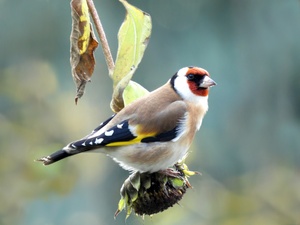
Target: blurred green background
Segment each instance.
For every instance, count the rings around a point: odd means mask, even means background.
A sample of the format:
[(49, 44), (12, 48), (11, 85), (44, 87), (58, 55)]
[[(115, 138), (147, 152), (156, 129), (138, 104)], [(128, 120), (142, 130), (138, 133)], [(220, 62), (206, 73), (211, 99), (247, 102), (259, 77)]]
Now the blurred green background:
[[(211, 90), (209, 102), (210, 108), (198, 133), (187, 161), (191, 170), (201, 171), (203, 176), (195, 176), (189, 179), (195, 189), (189, 190), (180, 204), (160, 214), (142, 219), (131, 215), (126, 224), (203, 225), (239, 225), (243, 224), (268, 225), (300, 225), (300, 27), (300, 0), (190, 0), (186, 1), (178, 0), (131, 0), (132, 4), (151, 14), (153, 22), (152, 36), (144, 57), (133, 79), (151, 91), (162, 84), (181, 67), (195, 65), (207, 69), (218, 85)], [(119, 199), (119, 189), (129, 173), (123, 170), (108, 157), (98, 154), (84, 154), (75, 156), (48, 167), (35, 163), (35, 159), (53, 152), (73, 140), (83, 137), (112, 113), (109, 106), (112, 90), (101, 48), (96, 51), (97, 66), (92, 81), (88, 84), (86, 93), (76, 107), (74, 103), (75, 86), (72, 80), (69, 62), (69, 37), (71, 29), (69, 1), (47, 0), (0, 0), (0, 94), (0, 224), (39, 225), (71, 225), (87, 224), (91, 225), (124, 224), (125, 212), (121, 213), (114, 222), (113, 216)], [(123, 7), (117, 0), (94, 0), (102, 21), (114, 56), (117, 50), (117, 32), (125, 14)]]

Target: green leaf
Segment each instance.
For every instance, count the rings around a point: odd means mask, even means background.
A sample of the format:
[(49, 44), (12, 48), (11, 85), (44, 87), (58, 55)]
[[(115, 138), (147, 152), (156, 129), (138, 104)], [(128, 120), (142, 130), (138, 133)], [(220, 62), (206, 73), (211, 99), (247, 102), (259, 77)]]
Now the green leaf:
[(176, 188), (181, 187), (185, 184), (184, 180), (183, 180), (179, 178), (169, 178), (169, 179), (174, 187)]
[(137, 83), (131, 80), (123, 92), (123, 97), (124, 105), (126, 106), (137, 99), (149, 93), (149, 91), (144, 88), (144, 87)]
[[(150, 37), (152, 25), (150, 15), (135, 7), (131, 5), (124, 0), (119, 0), (124, 6), (127, 12), (125, 19), (123, 23), (120, 28), (118, 35), (118, 40), (119, 44), (115, 66), (113, 73), (111, 76), (113, 80), (113, 86), (114, 90), (111, 105), (112, 110), (116, 112), (120, 111), (124, 106), (124, 102), (123, 97), (128, 98), (122, 94), (127, 86), (138, 66), (142, 58)], [(130, 94), (133, 90), (127, 91), (125, 95)]]

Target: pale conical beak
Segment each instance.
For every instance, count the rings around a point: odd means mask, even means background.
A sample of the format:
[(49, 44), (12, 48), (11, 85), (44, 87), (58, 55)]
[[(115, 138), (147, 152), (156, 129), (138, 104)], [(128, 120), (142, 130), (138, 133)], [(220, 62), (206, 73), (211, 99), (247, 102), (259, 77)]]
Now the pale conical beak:
[(216, 85), (218, 84), (212, 79), (208, 76), (205, 76), (202, 82), (199, 86), (199, 87), (206, 88)]

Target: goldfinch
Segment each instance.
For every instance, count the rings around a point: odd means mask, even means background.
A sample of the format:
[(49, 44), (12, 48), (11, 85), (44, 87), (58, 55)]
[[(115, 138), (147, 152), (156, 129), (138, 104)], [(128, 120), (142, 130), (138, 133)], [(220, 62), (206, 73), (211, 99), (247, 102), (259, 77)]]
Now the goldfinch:
[(216, 85), (215, 81), (211, 79), (209, 73), (204, 69), (197, 67), (184, 67), (172, 76), (166, 84), (153, 91), (130, 104), (98, 126), (92, 133), (81, 139), (70, 143), (66, 146), (50, 155), (39, 159), (44, 165), (48, 165), (70, 156), (80, 153), (90, 151), (96, 151), (109, 155), (125, 169), (134, 172), (155, 172), (167, 169), (185, 157), (191, 144), (196, 132), (200, 127), (204, 116), (208, 109), (208, 96), (210, 87)]

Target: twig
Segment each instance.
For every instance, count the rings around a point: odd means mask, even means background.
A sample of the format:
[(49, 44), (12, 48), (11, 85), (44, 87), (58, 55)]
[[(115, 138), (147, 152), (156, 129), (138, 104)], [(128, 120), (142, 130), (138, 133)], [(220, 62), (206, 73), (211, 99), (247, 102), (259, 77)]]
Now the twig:
[(97, 31), (100, 39), (100, 41), (103, 51), (108, 68), (109, 74), (111, 76), (115, 66), (114, 63), (114, 61), (109, 47), (103, 27), (99, 17), (97, 11), (93, 2), (93, 0), (87, 0), (88, 7), (93, 20)]

